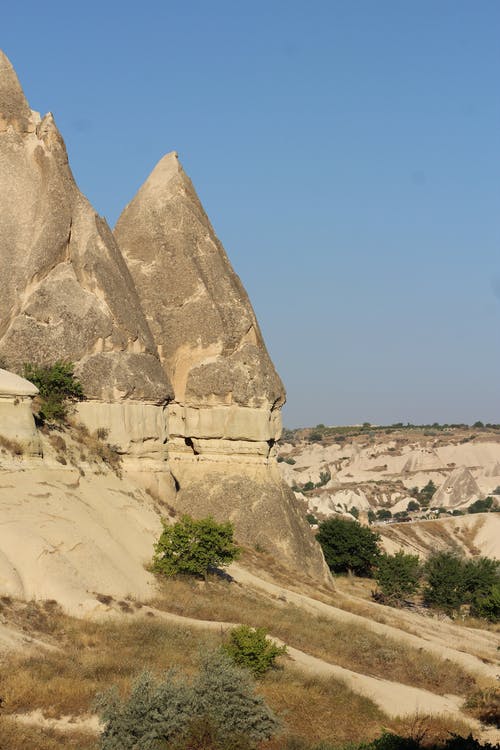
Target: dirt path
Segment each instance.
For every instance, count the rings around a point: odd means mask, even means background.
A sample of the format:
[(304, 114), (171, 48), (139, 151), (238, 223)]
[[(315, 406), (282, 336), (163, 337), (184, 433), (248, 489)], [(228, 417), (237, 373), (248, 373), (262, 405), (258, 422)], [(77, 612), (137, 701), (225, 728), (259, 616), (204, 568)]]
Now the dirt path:
[[(486, 641), (482, 632), (478, 637), (478, 646), (483, 647), (488, 642), (488, 655), (492, 663), (486, 663), (473, 654), (449, 646), (450, 641), (456, 642), (446, 631), (441, 638), (439, 631), (442, 624), (430, 619), (427, 631), (422, 630), (421, 634), (415, 635), (391, 625), (387, 625), (322, 602), (262, 579), (234, 563), (229, 569), (231, 576), (238, 582), (244, 585), (273, 595), (317, 615), (327, 616), (333, 620), (356, 624), (366, 628), (373, 632), (407, 644), (416, 649), (423, 649), (441, 658), (450, 659), (470, 672), (495, 680), (500, 670), (496, 649), (499, 640), (494, 634)], [(470, 648), (470, 643), (475, 636), (473, 631), (468, 630), (460, 634), (467, 642)], [(415, 629), (418, 629), (418, 618), (411, 622)]]

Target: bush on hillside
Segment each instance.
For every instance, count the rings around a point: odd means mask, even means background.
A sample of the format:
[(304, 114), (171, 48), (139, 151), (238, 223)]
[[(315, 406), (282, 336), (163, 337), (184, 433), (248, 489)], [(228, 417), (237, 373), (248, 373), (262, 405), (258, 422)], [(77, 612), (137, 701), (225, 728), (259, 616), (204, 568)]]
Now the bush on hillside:
[[(258, 742), (269, 739), (279, 728), (278, 721), (261, 696), (255, 694), (255, 685), (249, 673), (233, 664), (225, 654), (215, 651), (202, 661), (199, 672), (191, 683), (171, 670), (159, 681), (146, 671), (134, 682), (129, 698), (121, 699), (116, 687), (97, 697), (95, 707), (104, 725), (100, 741), (101, 750), (156, 750), (160, 747), (170, 748), (189, 747), (188, 739), (200, 734), (211, 741), (213, 747), (254, 747)], [(211, 747), (207, 743), (198, 747)]]
[(432, 555), (425, 564), (426, 585), (424, 591), (424, 603), (439, 608), (450, 614), (457, 610), (467, 601), (467, 585), (465, 575), (465, 567), (463, 561), (457, 554), (444, 551)]
[(246, 625), (241, 625), (231, 630), (228, 643), (224, 645), (223, 649), (236, 664), (249, 670), (256, 677), (260, 677), (272, 668), (276, 668), (276, 658), (287, 653), (286, 646), (277, 646), (271, 639), (267, 638), (267, 634), (264, 628), (253, 628)]
[(378, 558), (375, 579), (383, 596), (389, 603), (399, 605), (408, 597), (413, 595), (418, 590), (421, 570), (420, 564), (418, 556), (409, 555), (401, 551), (391, 555), (383, 554)]
[(459, 609), (462, 605), (467, 604), (471, 606), (471, 613), (481, 617), (480, 612), (489, 613), (488, 619), (498, 619), (498, 595), (497, 588), (500, 584), (500, 562), (486, 557), (466, 560), (451, 552), (440, 552), (429, 558), (425, 566), (426, 586), (424, 590), (424, 601), (428, 604), (439, 608), (450, 614)]
[(338, 517), (333, 517), (321, 523), (316, 537), (322, 548), (327, 564), (334, 573), (345, 573), (351, 571), (357, 575), (364, 576), (371, 576), (379, 555), (378, 542), (379, 536), (367, 527), (361, 526), (358, 522)]
[(469, 506), (468, 507), (467, 512), (470, 514), (491, 512), (494, 504), (493, 497), (489, 496), (482, 499), (478, 499)]
[(63, 422), (67, 416), (69, 404), (76, 401), (84, 400), (83, 388), (74, 375), (74, 364), (57, 360), (53, 365), (45, 365), (25, 364), (23, 368), (23, 376), (39, 388), (39, 396), (41, 404), (38, 416), (42, 422)]
[(218, 523), (211, 517), (196, 520), (186, 515), (172, 525), (164, 523), (163, 531), (155, 547), (155, 552), (153, 560), (153, 569), (157, 572), (170, 576), (178, 574), (184, 574), (202, 576), (206, 579), (210, 569), (228, 565), (239, 556), (240, 551), (233, 541), (233, 527), (230, 522)]

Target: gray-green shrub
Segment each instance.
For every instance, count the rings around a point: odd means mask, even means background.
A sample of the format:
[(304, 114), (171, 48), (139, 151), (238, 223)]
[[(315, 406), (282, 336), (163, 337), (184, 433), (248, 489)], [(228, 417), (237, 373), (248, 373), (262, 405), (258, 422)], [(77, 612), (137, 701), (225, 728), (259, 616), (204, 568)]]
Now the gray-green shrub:
[(207, 721), (213, 728), (217, 741), (229, 744), (232, 738), (244, 737), (252, 745), (271, 737), (279, 727), (278, 721), (262, 697), (256, 694), (254, 682), (249, 672), (236, 666), (226, 654), (218, 651), (208, 655), (203, 659), (198, 673), (191, 683), (174, 671), (168, 671), (160, 681), (147, 671), (140, 675), (133, 686), (129, 697), (122, 701), (115, 687), (97, 697), (95, 707), (105, 727), (100, 739), (101, 750), (155, 750), (174, 741), (182, 741), (192, 730), (194, 721)]

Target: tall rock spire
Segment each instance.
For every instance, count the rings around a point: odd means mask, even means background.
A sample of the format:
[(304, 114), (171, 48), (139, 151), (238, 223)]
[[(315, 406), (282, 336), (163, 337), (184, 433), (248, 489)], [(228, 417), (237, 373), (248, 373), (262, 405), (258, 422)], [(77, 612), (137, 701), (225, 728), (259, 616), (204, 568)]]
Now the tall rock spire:
[(219, 520), (232, 520), (239, 541), (260, 545), (284, 562), (321, 578), (328, 577), (322, 555), (297, 505), (292, 491), (282, 482), (276, 462), (274, 444), (281, 434), (280, 408), (285, 401), (285, 391), (267, 351), (251, 303), (175, 153), (169, 153), (159, 163), (116, 223), (115, 234), (133, 277), (163, 365), (173, 384), (175, 397), (169, 408), (169, 467), (176, 480), (177, 492), (172, 502), (179, 511), (199, 516), (213, 515)]
[(202, 406), (206, 403), (271, 409), (283, 405), (285, 392), (268, 354), (253, 310), (247, 295), (210, 223), (190, 180), (182, 169), (176, 153), (172, 152), (162, 159), (119, 218), (114, 233), (128, 263), (159, 350), (162, 362), (173, 383), (177, 401)]

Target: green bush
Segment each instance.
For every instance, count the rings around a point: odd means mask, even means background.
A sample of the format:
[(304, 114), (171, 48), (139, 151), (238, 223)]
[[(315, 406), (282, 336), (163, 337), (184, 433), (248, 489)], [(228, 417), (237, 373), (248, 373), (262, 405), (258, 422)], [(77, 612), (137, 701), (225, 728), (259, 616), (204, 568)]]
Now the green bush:
[(467, 512), (470, 514), (489, 512), (492, 510), (494, 502), (492, 496), (487, 497), (482, 499), (479, 499), (474, 502), (468, 507)]
[(271, 639), (267, 638), (267, 634), (265, 628), (253, 628), (246, 625), (241, 625), (231, 630), (228, 643), (223, 646), (224, 650), (237, 665), (249, 669), (255, 677), (259, 677), (275, 666), (276, 659), (287, 652), (286, 646), (277, 646)]
[(164, 524), (162, 533), (155, 547), (155, 552), (153, 560), (153, 569), (157, 572), (170, 576), (178, 574), (186, 574), (206, 577), (211, 568), (223, 567), (229, 564), (239, 556), (240, 550), (233, 542), (233, 527), (230, 522), (218, 523), (211, 517), (196, 520), (188, 516), (183, 516), (180, 520), (172, 525)]
[(467, 600), (467, 586), (464, 561), (458, 555), (451, 552), (440, 552), (431, 556), (427, 561), (425, 566), (426, 584), (424, 591), (424, 600), (426, 604), (439, 608), (450, 614), (459, 609)]
[(418, 590), (421, 570), (418, 556), (409, 555), (400, 551), (392, 555), (383, 554), (378, 558), (375, 579), (383, 595), (389, 603), (400, 604), (408, 597), (413, 595)]
[(350, 571), (361, 576), (371, 576), (379, 555), (378, 542), (379, 536), (367, 527), (361, 526), (357, 521), (334, 517), (321, 523), (316, 537), (322, 548), (327, 563), (332, 571), (336, 573), (344, 573)]
[(82, 386), (75, 377), (73, 364), (57, 360), (52, 366), (41, 366), (27, 363), (23, 367), (23, 376), (38, 387), (41, 402), (39, 417), (44, 422), (63, 421), (67, 418), (68, 407), (71, 402), (83, 400), (84, 396)]
[(249, 673), (233, 664), (229, 658), (220, 651), (208, 655), (202, 662), (199, 672), (191, 683), (171, 670), (159, 682), (148, 672), (142, 673), (133, 685), (129, 697), (122, 700), (116, 687), (96, 697), (95, 708), (105, 726), (100, 739), (101, 750), (157, 750), (161, 747), (170, 748), (190, 747), (186, 740), (200, 732), (209, 732), (213, 748), (253, 747), (257, 743), (271, 737), (279, 727), (278, 721), (261, 696), (255, 694), (255, 685)]

